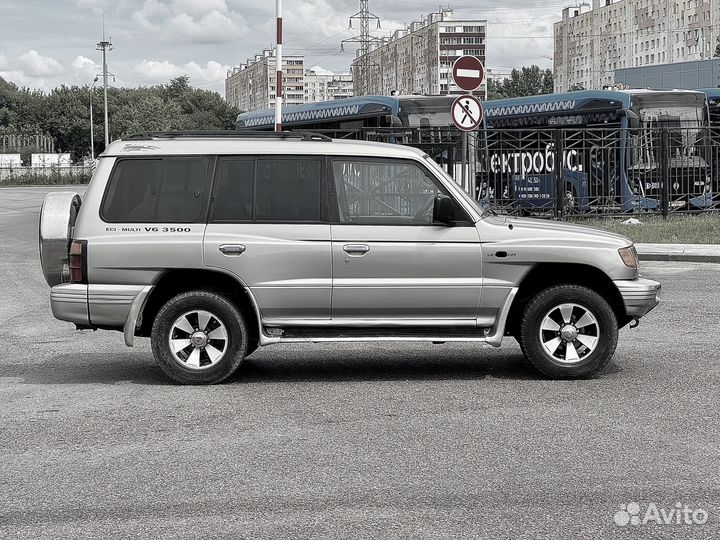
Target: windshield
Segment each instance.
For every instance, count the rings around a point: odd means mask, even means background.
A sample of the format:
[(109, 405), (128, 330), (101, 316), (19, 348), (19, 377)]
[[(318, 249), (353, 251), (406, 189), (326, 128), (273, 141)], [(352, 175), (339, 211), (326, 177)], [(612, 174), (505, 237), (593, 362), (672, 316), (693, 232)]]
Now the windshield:
[(480, 203), (468, 194), (465, 190), (461, 188), (447, 172), (431, 158), (425, 154), (424, 158), (431, 168), (438, 173), (456, 188), (453, 190), (454, 194), (462, 198), (482, 217), (487, 213), (487, 210), (482, 207)]
[(629, 160), (628, 165), (630, 169), (653, 169), (659, 166), (661, 147), (661, 131), (665, 130), (671, 165), (682, 166), (703, 166), (702, 159), (698, 156), (700, 139), (705, 117), (705, 100), (702, 94), (689, 92), (687, 93), (654, 93), (633, 95), (633, 108), (641, 121), (641, 129), (632, 131), (629, 140)]
[(453, 98), (449, 96), (418, 96), (416, 97), (404, 97), (400, 99), (400, 117), (404, 127), (448, 127), (453, 125), (451, 114), (451, 106)]

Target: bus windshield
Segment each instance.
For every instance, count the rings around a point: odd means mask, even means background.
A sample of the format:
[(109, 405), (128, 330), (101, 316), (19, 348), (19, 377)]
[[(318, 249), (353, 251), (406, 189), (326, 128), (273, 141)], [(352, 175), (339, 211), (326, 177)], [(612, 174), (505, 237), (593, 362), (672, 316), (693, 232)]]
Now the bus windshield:
[(411, 96), (409, 97), (403, 96), (399, 98), (400, 109), (399, 116), (402, 123), (403, 127), (414, 128), (441, 127), (448, 127), (453, 125), (451, 114), (451, 108), (454, 98), (450, 96)]
[(701, 131), (705, 121), (705, 101), (699, 93), (674, 92), (669, 93), (633, 94), (633, 109), (639, 117), (642, 129), (631, 132), (629, 139), (629, 168), (637, 170), (653, 169), (659, 166), (660, 129), (665, 127), (671, 151), (669, 157), (671, 166), (705, 166), (704, 161), (698, 155), (698, 143), (701, 137)]

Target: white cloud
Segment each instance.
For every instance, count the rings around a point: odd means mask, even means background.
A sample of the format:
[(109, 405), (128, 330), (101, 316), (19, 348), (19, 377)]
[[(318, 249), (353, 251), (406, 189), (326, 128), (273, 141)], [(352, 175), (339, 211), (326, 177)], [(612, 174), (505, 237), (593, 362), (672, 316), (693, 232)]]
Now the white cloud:
[(175, 13), (186, 13), (194, 17), (201, 16), (212, 11), (217, 11), (223, 13), (229, 13), (229, 9), (225, 0), (204, 0), (200, 2), (196, 0), (173, 0), (172, 5), (172, 11)]
[(90, 9), (94, 14), (98, 15), (103, 13), (106, 8), (109, 4), (109, 0), (77, 0), (76, 7), (80, 9)]
[[(510, 67), (528, 66), (532, 64), (537, 64), (543, 68), (552, 66), (552, 60), (545, 57), (553, 57), (553, 39), (545, 39), (542, 35), (552, 38), (553, 34), (552, 30), (553, 16), (540, 16), (531, 12), (518, 10), (515, 15), (515, 23), (503, 18), (503, 22), (490, 20), (488, 26), (487, 65), (499, 71), (507, 71)], [(527, 36), (539, 36), (537, 38)]]
[(196, 84), (209, 83), (224, 81), (230, 66), (223, 65), (215, 61), (209, 61), (203, 66), (193, 61), (187, 63), (182, 65), (177, 65), (166, 60), (162, 61), (143, 60), (134, 66), (134, 70), (138, 75), (149, 81), (161, 83), (165, 83), (171, 78), (186, 74), (191, 77), (191, 82)]
[(142, 31), (155, 33), (165, 41), (180, 41), (185, 43), (212, 44), (232, 42), (238, 40), (247, 28), (247, 24), (243, 16), (239, 13), (229, 10), (225, 0), (205, 0), (201, 2), (194, 0), (173, 0), (170, 4), (159, 0), (145, 0), (141, 8), (133, 13), (132, 20)]
[(165, 36), (167, 40), (184, 39), (194, 43), (207, 44), (225, 43), (237, 40), (240, 36), (238, 25), (235, 21), (231, 20), (229, 16), (218, 11), (212, 11), (196, 19), (185, 13), (174, 16), (169, 22)]
[(156, 17), (163, 19), (171, 12), (168, 6), (156, 0), (146, 0), (140, 10), (136, 11), (132, 14), (132, 19), (141, 29), (145, 30), (154, 31), (158, 29), (159, 25), (152, 21)]
[(27, 75), (34, 77), (43, 77), (57, 75), (61, 73), (63, 69), (60, 63), (52, 57), (42, 55), (33, 49), (18, 57), (18, 64)]
[(58, 81), (56, 80), (34, 77), (29, 76), (21, 70), (10, 70), (6, 71), (0, 70), (0, 77), (9, 82), (13, 83), (19, 87), (25, 87), (45, 91), (49, 91), (59, 85)]
[(102, 70), (102, 66), (96, 63), (91, 59), (81, 55), (75, 58), (71, 63), (71, 66), (75, 72), (75, 75), (84, 82), (89, 82), (93, 77), (98, 75)]
[(8, 66), (7, 59), (3, 54), (0, 54), (0, 69), (4, 69)]

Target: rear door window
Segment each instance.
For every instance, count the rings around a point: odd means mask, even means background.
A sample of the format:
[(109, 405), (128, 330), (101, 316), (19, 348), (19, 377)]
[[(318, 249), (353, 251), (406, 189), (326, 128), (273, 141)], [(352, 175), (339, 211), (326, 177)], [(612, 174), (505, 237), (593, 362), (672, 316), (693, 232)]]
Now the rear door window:
[(254, 160), (245, 158), (222, 158), (216, 182), (213, 217), (214, 221), (252, 221), (254, 166)]
[(218, 222), (282, 222), (317, 223), (322, 221), (322, 210), (323, 160), (319, 158), (289, 157), (257, 158), (227, 156), (221, 158), (213, 201), (213, 221)]
[(259, 159), (257, 166), (258, 170), (256, 179), (255, 216), (256, 221), (311, 222), (319, 222), (321, 218), (321, 161), (316, 159), (299, 159)]
[(192, 223), (204, 221), (204, 213), (210, 167), (213, 159), (207, 157), (164, 157), (155, 159), (123, 159), (118, 161), (111, 176), (102, 207), (101, 216), (104, 221), (112, 223)]

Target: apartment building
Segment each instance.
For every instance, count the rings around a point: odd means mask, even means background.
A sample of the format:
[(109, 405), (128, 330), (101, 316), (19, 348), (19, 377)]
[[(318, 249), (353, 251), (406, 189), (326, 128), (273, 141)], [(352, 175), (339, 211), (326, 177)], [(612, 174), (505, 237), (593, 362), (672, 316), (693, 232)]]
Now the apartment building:
[[(227, 102), (239, 108), (244, 112), (274, 108), (276, 96), (276, 60), (275, 49), (267, 49), (242, 65), (236, 67), (229, 71), (225, 83), (225, 98)], [(299, 105), (305, 103), (305, 95), (304, 76), (305, 72), (303, 56), (283, 55), (283, 90), (284, 104), (288, 106)]]
[(554, 24), (554, 62), (555, 92), (561, 92), (579, 88), (600, 89), (615, 82), (615, 71), (620, 69), (709, 59), (713, 57), (720, 33), (720, 0), (592, 0), (592, 4), (584, 3), (563, 9), (562, 20)]
[[(353, 77), (348, 73), (337, 74), (317, 66), (307, 69), (304, 65), (304, 56), (283, 56), (284, 105), (288, 106), (351, 97), (353, 96)], [(276, 61), (274, 49), (267, 49), (242, 65), (236, 67), (229, 71), (225, 83), (226, 92), (225, 97), (227, 102), (238, 107), (245, 112), (274, 108), (276, 95)]]
[(354, 95), (353, 90), (353, 79), (351, 74), (347, 73), (335, 73), (324, 69), (319, 66), (315, 66), (306, 70), (304, 79), (305, 97), (305, 103), (311, 103), (351, 97)]
[[(356, 95), (426, 94), (456, 94), (465, 93), (452, 83), (452, 66), (459, 57), (465, 55), (477, 56), (485, 64), (487, 20), (457, 18), (451, 9), (429, 14), (424, 20), (411, 22), (406, 28), (395, 31), (392, 35), (380, 39), (372, 44), (366, 56), (359, 50), (353, 62), (354, 90)], [(474, 93), (482, 97), (486, 95), (486, 84)]]

